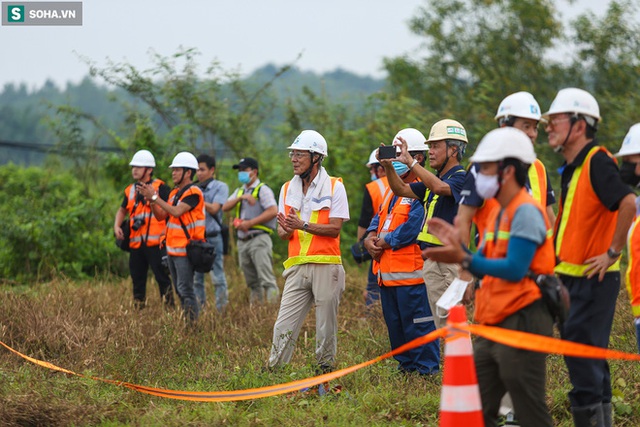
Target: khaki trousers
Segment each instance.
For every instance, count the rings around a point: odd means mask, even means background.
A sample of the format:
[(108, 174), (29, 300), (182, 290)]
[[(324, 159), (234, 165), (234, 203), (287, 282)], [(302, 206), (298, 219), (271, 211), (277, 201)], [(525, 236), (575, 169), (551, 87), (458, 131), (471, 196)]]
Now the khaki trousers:
[(458, 277), (458, 265), (438, 262), (426, 258), (423, 265), (423, 277), (426, 286), (430, 309), (433, 316), (436, 328), (440, 328), (446, 325), (446, 318), (440, 318), (437, 314), (436, 307), (436, 303), (454, 279)]
[(341, 296), (345, 288), (345, 272), (342, 264), (302, 264), (293, 266), (282, 272), (285, 282), (278, 316), (274, 326), (273, 341), (269, 361), (269, 366), (273, 367), (286, 364), (291, 360), (296, 341), (307, 314), (314, 304), (316, 310), (316, 357), (318, 365), (322, 367), (333, 367), (337, 350), (337, 320), (338, 308)]

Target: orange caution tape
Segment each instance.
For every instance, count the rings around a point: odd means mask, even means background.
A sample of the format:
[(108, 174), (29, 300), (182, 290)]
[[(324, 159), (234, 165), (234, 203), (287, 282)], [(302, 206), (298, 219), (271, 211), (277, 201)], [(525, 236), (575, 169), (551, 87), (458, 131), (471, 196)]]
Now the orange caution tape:
[(472, 333), (498, 343), (521, 349), (546, 353), (552, 353), (576, 357), (605, 359), (633, 360), (640, 361), (640, 354), (632, 354), (563, 340), (529, 333), (505, 329), (492, 326), (474, 324), (470, 325), (466, 324), (456, 324), (455, 327)]
[(106, 379), (98, 377), (86, 376), (25, 355), (10, 347), (0, 340), (0, 344), (12, 352), (34, 364), (56, 371), (124, 387), (146, 394), (172, 399), (205, 402), (219, 402), (249, 400), (279, 395), (305, 389), (347, 375), (360, 369), (409, 350), (420, 346), (445, 336), (449, 332), (443, 328), (434, 331), (422, 337), (416, 339), (394, 350), (376, 358), (350, 367), (314, 377), (296, 381), (259, 388), (229, 391), (205, 392), (183, 391), (149, 387), (126, 382)]
[(640, 355), (605, 349), (524, 332), (510, 330), (484, 325), (470, 325), (462, 323), (438, 329), (376, 358), (353, 366), (318, 376), (296, 381), (259, 388), (229, 391), (203, 392), (183, 391), (149, 387), (126, 382), (82, 375), (47, 362), (32, 358), (19, 352), (0, 341), (0, 345), (32, 363), (52, 370), (128, 388), (146, 394), (172, 399), (205, 402), (219, 402), (249, 400), (279, 395), (305, 389), (346, 375), (383, 360), (433, 341), (462, 331), (471, 333), (502, 344), (526, 350), (548, 353), (555, 353), (568, 356), (630, 360), (640, 361)]

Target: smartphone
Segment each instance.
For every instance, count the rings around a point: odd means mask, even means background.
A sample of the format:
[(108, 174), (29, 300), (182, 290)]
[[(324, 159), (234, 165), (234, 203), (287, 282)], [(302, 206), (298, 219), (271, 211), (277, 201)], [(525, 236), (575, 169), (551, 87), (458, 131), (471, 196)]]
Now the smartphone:
[(379, 159), (393, 159), (397, 157), (396, 152), (396, 146), (383, 146), (379, 147), (378, 155)]

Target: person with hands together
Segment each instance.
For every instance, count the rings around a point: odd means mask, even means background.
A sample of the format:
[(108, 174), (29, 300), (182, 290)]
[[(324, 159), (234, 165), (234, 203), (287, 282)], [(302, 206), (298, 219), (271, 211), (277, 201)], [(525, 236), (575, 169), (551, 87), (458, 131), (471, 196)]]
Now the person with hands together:
[[(174, 158), (170, 166), (175, 187), (171, 192), (167, 202), (159, 197), (152, 185), (141, 185), (139, 191), (150, 203), (155, 217), (160, 220), (167, 219), (166, 244), (169, 267), (176, 291), (180, 299), (186, 320), (193, 326), (199, 317), (199, 305), (195, 294), (194, 281), (194, 269), (187, 255), (187, 246), (190, 240), (205, 240), (205, 211), (203, 194), (198, 186), (193, 185), (193, 179), (198, 168), (198, 161), (192, 153), (186, 152), (180, 152)], [(188, 238), (184, 229), (190, 234)]]
[(271, 369), (290, 362), (299, 333), (309, 310), (315, 305), (316, 319), (316, 359), (318, 372), (327, 372), (333, 369), (337, 352), (338, 306), (346, 284), (340, 249), (340, 233), (343, 222), (349, 220), (349, 209), (347, 195), (341, 178), (330, 177), (321, 162), (327, 155), (327, 142), (321, 134), (313, 130), (304, 130), (288, 148), (294, 175), (291, 181), (285, 183), (280, 192), (278, 207), (278, 235), (288, 242), (288, 258), (284, 263), (283, 277), (285, 281), (279, 312), (274, 326), (273, 341), (268, 364)]

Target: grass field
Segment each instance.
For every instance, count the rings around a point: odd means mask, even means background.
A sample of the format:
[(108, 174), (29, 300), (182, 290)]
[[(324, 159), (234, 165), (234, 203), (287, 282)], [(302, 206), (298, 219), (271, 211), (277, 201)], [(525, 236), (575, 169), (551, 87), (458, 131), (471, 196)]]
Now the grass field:
[[(138, 312), (133, 307), (129, 280), (99, 278), (81, 283), (61, 279), (47, 283), (35, 283), (27, 287), (4, 284), (0, 286), (0, 340), (27, 355), (82, 374), (175, 390), (212, 391), (254, 388), (306, 378), (314, 374), (315, 322), (313, 312), (307, 319), (291, 364), (284, 371), (273, 373), (264, 371), (278, 306), (249, 306), (246, 287), (230, 257), (226, 269), (230, 287), (230, 305), (223, 316), (210, 309), (203, 313), (195, 331), (186, 330), (178, 311), (166, 312), (161, 307), (155, 282), (148, 284), (148, 307)], [(437, 426), (441, 375), (426, 379), (397, 374), (394, 360), (386, 360), (336, 380), (343, 388), (341, 393), (321, 397), (314, 393), (286, 395), (242, 402), (204, 403), (171, 400), (139, 393), (125, 388), (55, 372), (32, 364), (2, 348), (0, 357), (0, 426), (184, 426), (226, 425), (235, 426), (315, 426), (322, 425), (387, 426)], [(362, 298), (366, 271), (350, 266), (347, 272), (347, 287), (341, 304), (339, 318), (338, 369), (374, 358), (390, 350), (382, 316), (364, 318)], [(640, 426), (640, 363), (611, 361), (611, 369), (615, 398), (615, 421), (617, 426)], [(548, 401), (556, 426), (571, 426), (567, 395), (570, 386), (562, 358), (551, 354), (548, 364)], [(620, 294), (610, 347), (629, 352), (636, 352), (634, 329), (625, 291)], [(213, 289), (208, 285), (209, 308), (213, 305)]]

